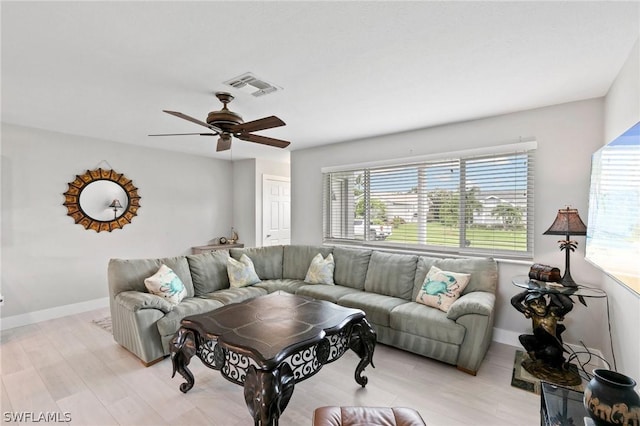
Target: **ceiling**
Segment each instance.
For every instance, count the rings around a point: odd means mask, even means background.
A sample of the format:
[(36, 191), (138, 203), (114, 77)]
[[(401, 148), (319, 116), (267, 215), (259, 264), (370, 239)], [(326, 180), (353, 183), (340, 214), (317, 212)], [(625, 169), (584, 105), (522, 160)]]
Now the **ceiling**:
[[(640, 3), (636, 2), (313, 2), (2, 2), (2, 122), (224, 159), (260, 158), (288, 161), (289, 151), (321, 145), (478, 118), (605, 95), (639, 36)], [(259, 133), (292, 141), (286, 151), (234, 139), (232, 152), (215, 153), (216, 138), (193, 136), (151, 138), (148, 133), (199, 132), (206, 129), (163, 113), (162, 109), (176, 110), (203, 120), (209, 111), (221, 109), (213, 93), (224, 89), (237, 96), (230, 106), (247, 121), (277, 114), (288, 126)], [(259, 98), (224, 85), (225, 81), (249, 71), (284, 89)]]

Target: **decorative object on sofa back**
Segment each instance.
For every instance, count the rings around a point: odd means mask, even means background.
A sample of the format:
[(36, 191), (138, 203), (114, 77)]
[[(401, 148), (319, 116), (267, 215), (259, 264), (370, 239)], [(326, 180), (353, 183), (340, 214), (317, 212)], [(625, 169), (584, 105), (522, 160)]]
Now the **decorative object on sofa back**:
[(232, 226), (231, 231), (231, 235), (228, 241), (231, 244), (235, 244), (238, 242), (239, 238), (239, 236), (235, 229)]
[(77, 175), (73, 181), (68, 183), (68, 190), (64, 193), (65, 199), (63, 204), (68, 210), (67, 215), (71, 216), (76, 223), (97, 232), (106, 231), (110, 232), (115, 229), (120, 229), (131, 222), (140, 206), (140, 197), (131, 179), (111, 169), (99, 169), (87, 170), (83, 175)]

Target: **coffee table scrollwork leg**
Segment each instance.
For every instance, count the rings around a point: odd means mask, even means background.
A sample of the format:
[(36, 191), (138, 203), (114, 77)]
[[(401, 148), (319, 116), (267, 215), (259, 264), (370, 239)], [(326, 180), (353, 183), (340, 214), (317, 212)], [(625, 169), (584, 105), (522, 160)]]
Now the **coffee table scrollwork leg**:
[(292, 369), (288, 364), (284, 363), (272, 371), (267, 371), (259, 369), (252, 365), (248, 368), (244, 386), (244, 396), (248, 409), (254, 420), (254, 425), (269, 426), (273, 426), (278, 425), (278, 420), (280, 416), (285, 409), (293, 393), (295, 381)]
[(171, 341), (170, 346), (171, 358), (173, 366), (173, 372), (171, 377), (173, 378), (177, 371), (187, 382), (180, 384), (180, 390), (184, 393), (188, 392), (193, 386), (195, 382), (193, 375), (187, 367), (190, 362), (190, 360), (196, 352), (197, 346), (195, 333), (191, 330), (180, 328)]
[(372, 360), (376, 342), (376, 333), (367, 320), (364, 317), (361, 321), (353, 325), (349, 346), (361, 359), (356, 368), (355, 375), (355, 381), (363, 387), (365, 387), (368, 382), (368, 378), (362, 374), (367, 365), (371, 364), (371, 366), (375, 368)]

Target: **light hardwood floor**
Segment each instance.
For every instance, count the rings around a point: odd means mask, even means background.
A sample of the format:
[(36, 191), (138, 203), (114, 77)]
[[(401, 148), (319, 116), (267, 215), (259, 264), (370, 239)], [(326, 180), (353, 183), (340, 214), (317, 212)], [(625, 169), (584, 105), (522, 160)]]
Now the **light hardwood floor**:
[[(217, 371), (210, 370), (194, 357), (190, 365), (196, 379), (194, 389), (184, 395), (178, 389), (183, 377), (171, 378), (172, 366), (168, 358), (148, 368), (144, 367), (138, 359), (114, 342), (110, 334), (91, 322), (109, 315), (108, 308), (85, 313), (4, 331), (0, 340), (1, 374), (2, 382), (1, 399), (2, 423), (8, 423), (7, 413), (69, 413), (72, 425), (251, 425), (252, 421), (244, 402), (242, 388), (225, 380)], [(539, 396), (510, 386), (515, 347), (494, 343), (476, 377), (470, 376), (448, 365), (383, 345), (377, 345), (374, 357), (375, 368), (368, 367), (365, 372), (370, 381), (365, 389), (357, 385), (353, 377), (358, 358), (351, 351), (335, 362), (324, 367), (316, 376), (296, 385), (292, 398), (280, 420), (282, 426), (310, 425), (313, 411), (317, 406), (330, 405), (403, 406), (417, 408), (429, 426), (486, 425), (539, 425)]]

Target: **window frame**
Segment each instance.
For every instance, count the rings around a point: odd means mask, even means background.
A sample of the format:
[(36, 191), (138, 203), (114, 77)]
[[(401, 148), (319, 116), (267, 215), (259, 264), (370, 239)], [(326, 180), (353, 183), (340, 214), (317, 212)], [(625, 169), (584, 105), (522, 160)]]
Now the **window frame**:
[[(533, 139), (523, 142), (468, 150), (363, 163), (322, 168), (322, 197), (323, 243), (330, 245), (352, 245), (392, 250), (439, 254), (449, 256), (489, 256), (505, 259), (524, 260), (533, 259), (535, 232), (534, 207), (535, 203), (535, 161), (537, 142)], [(460, 168), (458, 194), (462, 194), (461, 188), (466, 188), (467, 171), (466, 166), (471, 161), (486, 158), (521, 155), (527, 156), (526, 171), (526, 194), (523, 206), (526, 219), (524, 234), (526, 239), (526, 250), (508, 250), (497, 248), (465, 247), (466, 234), (470, 229), (465, 213), (465, 204), (459, 195), (458, 225), (459, 241), (457, 246), (438, 245), (379, 240), (372, 237), (369, 225), (364, 227), (364, 239), (357, 239), (342, 231), (337, 238), (331, 235), (332, 224), (331, 204), (332, 190), (330, 176), (334, 176), (338, 173), (362, 172), (365, 176), (364, 182), (370, 185), (370, 172), (385, 167), (394, 168), (424, 166), (433, 166), (440, 162), (457, 161)], [(364, 189), (365, 203), (365, 212), (364, 223), (371, 223), (371, 209), (370, 205), (371, 187)], [(349, 226), (348, 220), (355, 221), (355, 212), (342, 209), (342, 230)], [(347, 200), (343, 200), (343, 205), (348, 205)], [(347, 191), (341, 191), (344, 198)], [(349, 218), (350, 213), (354, 216)]]

